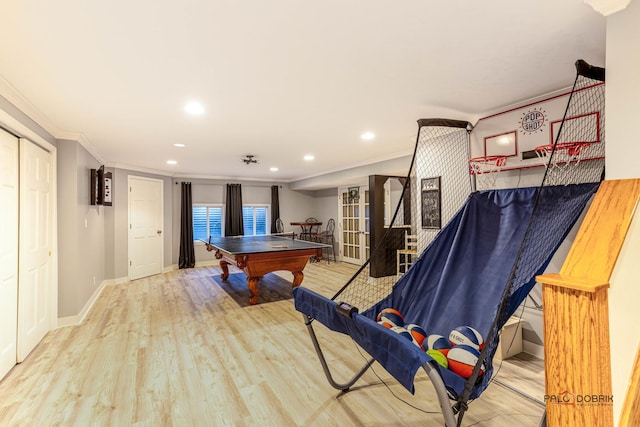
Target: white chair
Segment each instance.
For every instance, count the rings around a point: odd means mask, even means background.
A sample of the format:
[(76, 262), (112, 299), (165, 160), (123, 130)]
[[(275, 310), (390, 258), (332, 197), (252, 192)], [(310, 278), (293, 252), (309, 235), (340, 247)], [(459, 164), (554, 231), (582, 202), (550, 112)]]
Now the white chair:
[(417, 235), (405, 234), (405, 248), (397, 250), (397, 276), (400, 277), (407, 271), (414, 261), (417, 254)]

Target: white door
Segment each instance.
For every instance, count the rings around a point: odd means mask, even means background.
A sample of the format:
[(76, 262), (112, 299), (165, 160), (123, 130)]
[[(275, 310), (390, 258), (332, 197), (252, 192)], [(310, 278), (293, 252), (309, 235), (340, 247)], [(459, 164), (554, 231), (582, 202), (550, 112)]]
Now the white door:
[(341, 260), (350, 263), (361, 265), (369, 258), (369, 194), (368, 187), (362, 186), (358, 187), (357, 198), (353, 191), (354, 187), (339, 189), (339, 218), (338, 225), (339, 229), (340, 251)]
[(18, 146), (18, 139), (6, 132), (0, 130), (0, 201), (0, 223), (2, 223), (2, 238), (0, 238), (0, 379), (16, 364), (17, 348), (18, 263)]
[(20, 139), (20, 182), (19, 271), (18, 300), (18, 333), (17, 337), (18, 351), (18, 362), (22, 361), (40, 341), (50, 328), (51, 306), (54, 266), (52, 254), (53, 248), (53, 164), (53, 154), (26, 140)]
[(156, 274), (160, 274), (162, 270), (163, 246), (163, 181), (154, 179), (130, 176), (128, 181), (129, 187), (129, 246), (129, 279), (132, 280)]

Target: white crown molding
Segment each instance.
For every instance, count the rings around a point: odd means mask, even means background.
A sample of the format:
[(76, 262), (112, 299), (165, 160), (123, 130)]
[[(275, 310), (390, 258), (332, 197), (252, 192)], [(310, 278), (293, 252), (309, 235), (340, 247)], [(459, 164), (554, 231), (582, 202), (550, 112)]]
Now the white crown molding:
[(59, 128), (44, 114), (36, 107), (9, 82), (4, 77), (0, 75), (0, 95), (4, 97), (10, 103), (49, 133), (56, 139), (61, 140), (71, 140), (79, 142), (87, 151), (101, 163), (105, 162), (104, 158), (99, 152), (88, 140), (85, 135), (79, 132), (74, 132), (64, 131)]
[(132, 165), (122, 163), (112, 162), (108, 162), (104, 165), (107, 167), (119, 169), (129, 170), (135, 172), (145, 173), (157, 175), (165, 177), (173, 177), (174, 175), (170, 172), (165, 171), (156, 169), (148, 168)]
[(100, 163), (105, 163), (105, 159), (93, 145), (89, 141), (83, 133), (79, 132), (60, 131), (55, 135), (56, 139), (63, 140), (68, 140), (77, 141), (82, 146)]
[(48, 132), (55, 137), (61, 131), (53, 123), (11, 84), (10, 82), (0, 75), (0, 94), (12, 104)]
[(192, 174), (173, 174), (172, 177), (178, 179), (203, 179), (214, 180), (235, 181), (252, 182), (256, 182), (281, 183), (287, 184), (293, 181), (290, 179), (260, 178), (251, 177), (231, 176), (198, 175)]
[(595, 11), (601, 14), (605, 17), (624, 9), (628, 6), (631, 0), (584, 0), (584, 2), (591, 6)]
[[(348, 167), (340, 167), (329, 169), (313, 174), (295, 178), (289, 182), (294, 182), (301, 181), (318, 177), (335, 173), (344, 172), (361, 167), (365, 167), (374, 164), (394, 160), (413, 155), (413, 148), (410, 149), (399, 151), (383, 156), (366, 160), (356, 163)], [(415, 145), (415, 136), (411, 136), (411, 140)], [(410, 166), (407, 163), (407, 168)]]

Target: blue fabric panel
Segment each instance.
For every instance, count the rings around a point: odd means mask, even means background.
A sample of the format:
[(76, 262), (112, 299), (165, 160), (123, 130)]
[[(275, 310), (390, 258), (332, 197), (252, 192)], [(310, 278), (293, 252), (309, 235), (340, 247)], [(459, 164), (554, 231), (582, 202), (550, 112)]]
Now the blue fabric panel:
[[(564, 239), (598, 186), (598, 183), (566, 186), (546, 187), (541, 190), (538, 209), (532, 219), (532, 215), (538, 188), (495, 190), (473, 193), (462, 208), (424, 251), (420, 257), (395, 285), (391, 294), (368, 310), (350, 319), (336, 312), (334, 302), (303, 288), (294, 290), (296, 308), (335, 331), (348, 334), (406, 388), (413, 392), (413, 379), (419, 367), (431, 358), (407, 340), (375, 323), (376, 314), (385, 307), (397, 308), (404, 316), (405, 323), (418, 323), (430, 334), (440, 334), (448, 337), (450, 331), (457, 326), (470, 325), (487, 337), (506, 288), (512, 288), (506, 300), (506, 308), (500, 313), (498, 324), (500, 328), (520, 304), (535, 283), (535, 275), (543, 271), (557, 248)], [(445, 369), (439, 370), (450, 393), (455, 399), (465, 387), (464, 379)], [(490, 356), (486, 363), (488, 372), (472, 390), (471, 399), (477, 397), (487, 385), (492, 370), (491, 361), (497, 341), (495, 337), (490, 343)], [(513, 286), (509, 287), (512, 270), (515, 272)], [(531, 220), (531, 232), (526, 231)], [(527, 244), (520, 248), (526, 236)]]

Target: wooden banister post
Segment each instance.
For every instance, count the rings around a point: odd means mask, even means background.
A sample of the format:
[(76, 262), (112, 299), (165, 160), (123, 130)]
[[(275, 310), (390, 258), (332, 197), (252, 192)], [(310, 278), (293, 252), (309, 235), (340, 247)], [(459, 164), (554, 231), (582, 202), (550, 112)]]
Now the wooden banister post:
[(548, 426), (613, 426), (613, 403), (611, 379), (611, 363), (609, 342), (608, 283), (587, 283), (567, 277), (549, 274), (538, 278), (543, 286), (545, 370), (545, 399)]
[(640, 179), (604, 181), (599, 188), (559, 274), (546, 274), (536, 278), (543, 285), (545, 369), (545, 398), (547, 414), (547, 425), (551, 427), (578, 426), (613, 426), (613, 398), (624, 399), (624, 396), (613, 396), (612, 391), (608, 292), (610, 279), (632, 219), (640, 194)]

